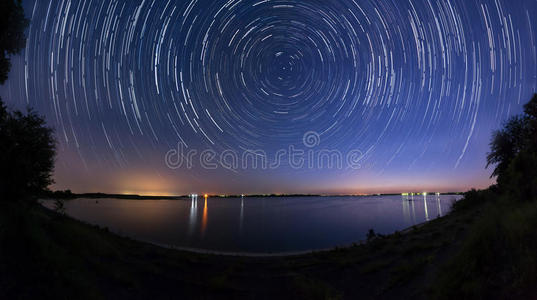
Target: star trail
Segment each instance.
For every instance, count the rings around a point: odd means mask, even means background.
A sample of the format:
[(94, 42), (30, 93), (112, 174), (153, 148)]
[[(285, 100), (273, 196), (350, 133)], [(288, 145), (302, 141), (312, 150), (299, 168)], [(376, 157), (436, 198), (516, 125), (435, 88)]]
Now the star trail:
[[(27, 33), (27, 47), (21, 56), (13, 58), (13, 69), (5, 86), (0, 87), (0, 95), (14, 108), (35, 107), (55, 130), (59, 146), (55, 176), (56, 186), (81, 192), (92, 191), (181, 194), (193, 192), (236, 193), (308, 192), (347, 193), (389, 192), (422, 187), (442, 191), (486, 186), (491, 182), (484, 167), (490, 133), (512, 114), (518, 113), (537, 88), (537, 0), (475, 0), (329, 0), (292, 1), (272, 0), (209, 0), (175, 1), (170, 0), (44, 1), (23, 2), (31, 23)], [(302, 145), (305, 132), (318, 133), (318, 147), (346, 152), (358, 148), (363, 154), (360, 168), (294, 170), (285, 164), (275, 170), (209, 170), (198, 167), (169, 169), (164, 160), (166, 153), (181, 143), (188, 149), (211, 149), (215, 151), (260, 149), (272, 155), (279, 149)]]

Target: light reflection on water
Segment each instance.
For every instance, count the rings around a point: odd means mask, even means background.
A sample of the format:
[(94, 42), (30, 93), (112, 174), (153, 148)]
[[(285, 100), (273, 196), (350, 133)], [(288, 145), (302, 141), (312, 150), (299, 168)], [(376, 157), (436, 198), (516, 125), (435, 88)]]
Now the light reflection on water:
[[(288, 252), (330, 248), (364, 240), (369, 229), (374, 229), (376, 233), (388, 234), (443, 215), (448, 212), (453, 201), (458, 200), (461, 196), (445, 195), (403, 196), (331, 197), (280, 197), (260, 198), (250, 197), (228, 198), (208, 198), (200, 199), (196, 196), (182, 200), (137, 200), (115, 199), (77, 199), (66, 202), (66, 213), (73, 217), (89, 223), (107, 227), (114, 232), (141, 240), (169, 246), (192, 248), (228, 252), (270, 253), (279, 252)], [(53, 201), (43, 201), (45, 206), (53, 208)]]
[(203, 213), (202, 221), (202, 225), (201, 229), (202, 235), (203, 237), (205, 235), (206, 227), (207, 229), (208, 216), (207, 197), (205, 197)]
[(188, 235), (191, 236), (192, 236), (195, 226), (196, 228), (197, 210), (197, 195), (193, 196), (191, 196), (191, 204), (189, 218)]

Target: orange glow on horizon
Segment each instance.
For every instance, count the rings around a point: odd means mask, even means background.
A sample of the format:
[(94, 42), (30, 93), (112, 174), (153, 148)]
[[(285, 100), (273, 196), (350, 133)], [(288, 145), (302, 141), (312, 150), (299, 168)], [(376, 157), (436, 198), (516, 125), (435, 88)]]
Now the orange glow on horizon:
[(133, 171), (129, 172), (125, 172), (116, 178), (114, 183), (118, 188), (120, 194), (135, 194), (143, 196), (172, 196), (178, 193), (173, 192), (177, 187), (176, 183), (166, 178), (154, 175), (149, 172)]

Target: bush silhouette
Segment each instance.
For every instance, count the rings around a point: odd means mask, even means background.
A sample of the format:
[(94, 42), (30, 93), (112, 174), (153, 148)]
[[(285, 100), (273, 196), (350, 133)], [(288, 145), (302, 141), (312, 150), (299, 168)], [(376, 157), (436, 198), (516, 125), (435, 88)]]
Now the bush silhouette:
[(29, 109), (26, 115), (19, 111), (8, 112), (6, 107), (0, 98), (0, 199), (3, 201), (15, 201), (21, 199), (29, 199), (45, 190), (52, 181), (51, 175), (54, 167), (55, 145), (55, 141), (53, 137), (53, 130), (45, 126), (45, 121), (33, 111)]

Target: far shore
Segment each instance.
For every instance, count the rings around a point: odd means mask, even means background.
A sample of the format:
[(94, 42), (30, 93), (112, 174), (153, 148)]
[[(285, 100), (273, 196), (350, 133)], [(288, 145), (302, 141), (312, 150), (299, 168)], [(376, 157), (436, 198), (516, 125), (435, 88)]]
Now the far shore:
[[(137, 200), (187, 200), (191, 199), (192, 195), (167, 195), (161, 196), (149, 195), (127, 194), (92, 193), (73, 193), (66, 191), (54, 191), (42, 195), (41, 199), (75, 199), (80, 198), (101, 199), (105, 198)], [(403, 193), (383, 193), (379, 194), (342, 194), (338, 195), (322, 194), (255, 194), (233, 195), (224, 195), (208, 194), (207, 198), (241, 198), (245, 197), (254, 198), (277, 198), (290, 197), (288, 198), (297, 197), (360, 197), (383, 196), (399, 196)], [(462, 195), (464, 192), (440, 192), (439, 195)], [(422, 195), (422, 193), (415, 191), (414, 196)], [(202, 198), (205, 196), (198, 193), (197, 198)], [(433, 192), (428, 194), (430, 195), (436, 194)], [(409, 195), (412, 193), (404, 193)]]

